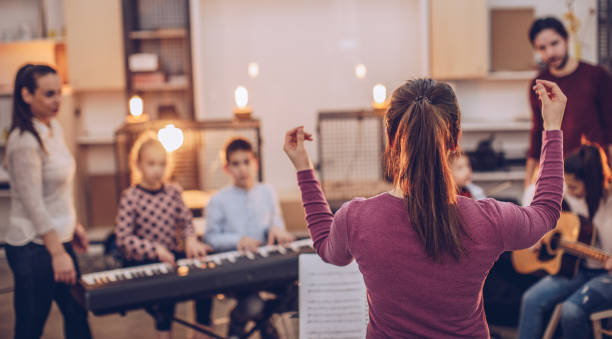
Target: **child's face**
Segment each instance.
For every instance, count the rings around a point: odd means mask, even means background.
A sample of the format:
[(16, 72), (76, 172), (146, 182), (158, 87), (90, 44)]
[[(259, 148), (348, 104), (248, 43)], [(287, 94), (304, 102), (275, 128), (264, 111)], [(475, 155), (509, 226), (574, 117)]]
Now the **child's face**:
[(142, 151), (138, 166), (142, 174), (142, 179), (146, 184), (153, 185), (157, 185), (162, 183), (166, 169), (167, 161), (165, 151), (159, 147), (150, 146), (144, 148)]
[(565, 182), (568, 194), (577, 198), (582, 198), (586, 196), (586, 191), (584, 182), (580, 180), (573, 174), (565, 173), (564, 178), (565, 176)]
[(226, 171), (231, 177), (234, 185), (241, 188), (249, 189), (254, 185), (257, 166), (257, 162), (252, 152), (243, 150), (236, 150), (229, 155), (228, 163), (225, 166)]
[(465, 156), (461, 156), (454, 160), (451, 166), (452, 173), (456, 184), (459, 186), (464, 186), (471, 181), (471, 167), (468, 158)]

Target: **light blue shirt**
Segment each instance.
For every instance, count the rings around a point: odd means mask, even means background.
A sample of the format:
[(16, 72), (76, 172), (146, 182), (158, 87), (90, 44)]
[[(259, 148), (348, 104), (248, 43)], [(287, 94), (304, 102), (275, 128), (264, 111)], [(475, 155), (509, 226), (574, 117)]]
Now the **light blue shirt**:
[(216, 251), (223, 251), (235, 249), (240, 239), (245, 236), (256, 239), (265, 244), (268, 229), (272, 226), (285, 228), (276, 195), (270, 186), (258, 182), (248, 191), (232, 185), (221, 190), (212, 196), (206, 208), (206, 224), (205, 241)]

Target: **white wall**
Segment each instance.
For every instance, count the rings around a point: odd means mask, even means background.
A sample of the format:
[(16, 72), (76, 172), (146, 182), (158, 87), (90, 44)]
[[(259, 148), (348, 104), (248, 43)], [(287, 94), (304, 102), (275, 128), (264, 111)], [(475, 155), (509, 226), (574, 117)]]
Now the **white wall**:
[[(123, 91), (94, 91), (90, 92), (81, 92), (77, 94), (77, 106), (80, 112), (78, 137), (96, 138), (110, 140), (114, 139), (114, 131), (120, 127), (123, 123), (127, 114), (127, 98)], [(89, 175), (110, 174), (115, 172), (115, 161), (114, 150), (111, 143), (95, 146), (86, 147), (87, 152), (81, 153), (81, 155), (86, 157), (86, 161)]]
[[(317, 112), (321, 110), (362, 108), (370, 106), (372, 85), (382, 82), (390, 91), (405, 80), (425, 74), (422, 49), (426, 44), (422, 11), (419, 0), (387, 0), (381, 1), (331, 0), (278, 0), (250, 1), (198, 0), (192, 7), (198, 14), (192, 14), (194, 33), (194, 66), (196, 73), (196, 103), (198, 119), (219, 118), (231, 118), (233, 106), (233, 91), (239, 85), (247, 86), (254, 115), (262, 120), (263, 150), (264, 157), (263, 166), (265, 180), (282, 192), (295, 189), (295, 178), (289, 162), (281, 151), (284, 132), (291, 127), (302, 124), (310, 131), (314, 130)], [(259, 78), (251, 79), (247, 73), (248, 62), (258, 62), (260, 70)], [(367, 65), (366, 79), (357, 79), (353, 70), (358, 62)], [(316, 157), (315, 147), (313, 143), (309, 150)]]

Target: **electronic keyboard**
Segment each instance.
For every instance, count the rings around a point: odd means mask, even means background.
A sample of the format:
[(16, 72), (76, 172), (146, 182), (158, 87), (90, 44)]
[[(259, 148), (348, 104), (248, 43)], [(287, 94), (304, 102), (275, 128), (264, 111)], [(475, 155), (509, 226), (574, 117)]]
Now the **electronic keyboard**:
[(160, 263), (115, 269), (82, 275), (79, 281), (72, 290), (74, 296), (86, 309), (98, 315), (138, 309), (161, 302), (168, 301), (177, 302), (210, 295), (252, 289), (263, 289), (298, 280), (298, 256), (303, 253), (313, 253), (312, 239), (296, 240), (284, 246), (278, 245), (261, 246), (257, 252), (244, 252), (232, 251), (209, 255), (204, 259), (181, 259), (176, 261), (176, 267), (166, 263)]

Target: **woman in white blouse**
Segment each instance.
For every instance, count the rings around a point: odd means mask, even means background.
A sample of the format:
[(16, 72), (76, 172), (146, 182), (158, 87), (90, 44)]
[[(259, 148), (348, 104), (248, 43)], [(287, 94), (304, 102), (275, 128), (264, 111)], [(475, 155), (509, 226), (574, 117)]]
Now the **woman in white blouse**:
[(64, 141), (61, 127), (55, 119), (61, 102), (61, 81), (55, 69), (45, 65), (25, 65), (18, 71), (15, 81), (12, 122), (7, 143), (5, 164), (9, 173), (12, 200), (8, 227), (4, 231), (7, 258), (14, 277), (15, 338), (40, 338), (53, 300), (57, 303), (64, 317), (65, 338), (91, 338), (86, 310), (74, 300), (70, 293), (70, 286), (76, 282), (79, 272), (73, 248), (77, 250), (87, 250), (87, 240), (85, 230), (76, 221), (72, 191), (75, 162)]

